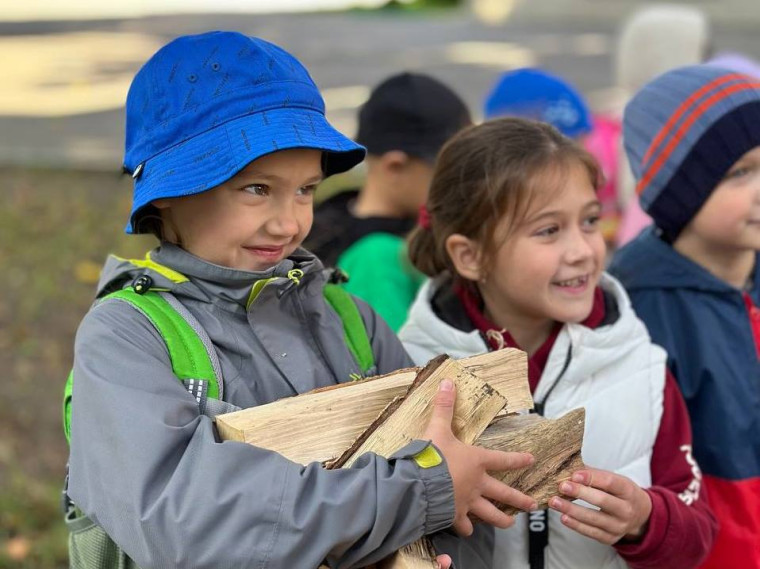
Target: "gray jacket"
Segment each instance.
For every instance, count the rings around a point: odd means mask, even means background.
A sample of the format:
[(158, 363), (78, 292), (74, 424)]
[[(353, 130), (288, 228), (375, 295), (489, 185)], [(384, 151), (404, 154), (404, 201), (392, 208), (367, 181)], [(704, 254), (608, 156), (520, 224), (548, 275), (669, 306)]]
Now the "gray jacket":
[[(446, 464), (422, 470), (411, 458), (428, 444), (417, 440), (388, 460), (368, 454), (351, 469), (327, 472), (317, 464), (300, 466), (275, 453), (241, 443), (217, 440), (211, 419), (200, 414), (195, 400), (173, 375), (165, 343), (145, 317), (127, 303), (106, 300), (93, 306), (81, 324), (76, 337), (71, 435), (69, 495), (79, 508), (101, 527), (142, 567), (316, 568), (325, 558), (334, 567), (360, 567), (374, 562), (415, 539), (451, 526), (453, 515), (453, 488)], [(166, 243), (152, 253), (152, 261), (142, 267), (111, 257), (102, 276), (98, 292), (121, 288), (137, 276), (147, 273), (158, 287), (170, 289), (208, 333), (218, 353), (224, 379), (224, 400), (239, 407), (250, 407), (343, 381), (361, 371), (343, 341), (342, 322), (322, 298), (326, 274), (317, 258), (302, 250), (262, 274), (214, 266)], [(373, 347), (378, 374), (412, 365), (402, 346), (384, 322), (365, 304), (357, 301)], [(252, 285), (260, 279), (273, 279), (252, 299)], [(298, 285), (286, 276), (293, 267), (305, 272)], [(174, 282), (166, 266), (186, 277), (183, 282)]]

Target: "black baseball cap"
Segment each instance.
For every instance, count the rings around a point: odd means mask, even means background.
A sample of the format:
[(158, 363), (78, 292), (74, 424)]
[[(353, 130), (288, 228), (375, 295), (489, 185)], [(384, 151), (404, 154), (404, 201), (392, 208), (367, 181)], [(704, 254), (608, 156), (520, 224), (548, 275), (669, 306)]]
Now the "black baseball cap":
[(359, 125), (356, 141), (365, 147), (370, 154), (379, 155), (396, 149), (433, 163), (443, 144), (463, 127), (470, 125), (472, 121), (468, 108), (458, 95), (441, 82), (427, 75), (405, 72), (390, 77), (377, 86), (359, 112)]

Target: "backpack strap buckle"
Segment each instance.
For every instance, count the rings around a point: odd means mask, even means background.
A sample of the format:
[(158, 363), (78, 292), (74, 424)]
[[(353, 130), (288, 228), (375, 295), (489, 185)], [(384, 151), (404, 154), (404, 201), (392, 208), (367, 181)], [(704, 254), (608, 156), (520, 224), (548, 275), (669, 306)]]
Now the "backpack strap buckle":
[(67, 515), (71, 508), (73, 508), (73, 503), (70, 498), (68, 494), (69, 476), (69, 466), (67, 462), (65, 473), (66, 471), (63, 486), (61, 493), (61, 503), (60, 501), (62, 512)]
[(139, 295), (143, 295), (150, 290), (153, 284), (153, 280), (148, 274), (144, 274), (137, 277), (133, 282), (131, 286), (134, 292)]

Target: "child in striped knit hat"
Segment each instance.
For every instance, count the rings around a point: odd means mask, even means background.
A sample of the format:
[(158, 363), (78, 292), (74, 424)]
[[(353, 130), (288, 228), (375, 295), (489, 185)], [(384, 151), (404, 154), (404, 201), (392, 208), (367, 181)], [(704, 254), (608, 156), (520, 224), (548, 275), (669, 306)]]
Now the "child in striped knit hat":
[(635, 176), (641, 207), (654, 219), (654, 225), (617, 253), (610, 270), (626, 285), (638, 316), (647, 324), (653, 341), (668, 350), (670, 368), (679, 382), (692, 418), (694, 457), (704, 471), (701, 491), (709, 491), (710, 503), (722, 526), (706, 567), (760, 568), (760, 309), (760, 267), (757, 262), (760, 245), (760, 81), (722, 68), (701, 65), (679, 68), (663, 74), (644, 87), (629, 103), (624, 114), (624, 143)]

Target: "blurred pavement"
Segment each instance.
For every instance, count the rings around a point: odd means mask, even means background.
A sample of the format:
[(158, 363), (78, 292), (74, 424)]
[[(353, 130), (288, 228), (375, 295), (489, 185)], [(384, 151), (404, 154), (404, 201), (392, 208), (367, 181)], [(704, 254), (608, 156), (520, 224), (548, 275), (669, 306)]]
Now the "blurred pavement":
[[(641, 2), (630, 0), (470, 0), (470, 6), (457, 10), (414, 13), (349, 11), (306, 14), (199, 13), (24, 22), (0, 15), (0, 52), (5, 63), (0, 89), (0, 165), (60, 166), (118, 171), (123, 143), (123, 106), (128, 85), (137, 69), (156, 49), (174, 36), (214, 29), (232, 29), (274, 41), (295, 54), (305, 64), (325, 95), (329, 118), (349, 136), (354, 134), (356, 109), (365, 99), (371, 87), (388, 75), (405, 69), (425, 72), (442, 79), (462, 94), (477, 117), (487, 90), (500, 72), (519, 66), (538, 65), (567, 76), (587, 94), (593, 107), (604, 108), (614, 98), (612, 60), (617, 29), (623, 18)], [(739, 50), (760, 59), (760, 43), (756, 31), (760, 22), (760, 3), (756, 0), (711, 1), (698, 2), (715, 16), (714, 46), (719, 50)], [(505, 22), (488, 25), (474, 16), (490, 5), (492, 14), (509, 15)], [(206, 4), (230, 8), (232, 0)]]

